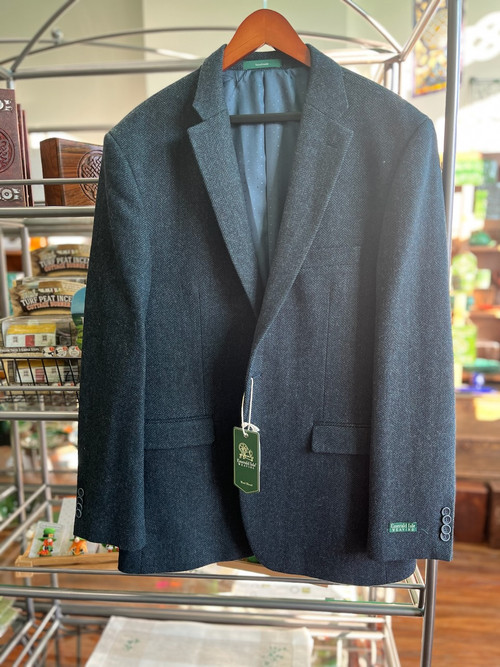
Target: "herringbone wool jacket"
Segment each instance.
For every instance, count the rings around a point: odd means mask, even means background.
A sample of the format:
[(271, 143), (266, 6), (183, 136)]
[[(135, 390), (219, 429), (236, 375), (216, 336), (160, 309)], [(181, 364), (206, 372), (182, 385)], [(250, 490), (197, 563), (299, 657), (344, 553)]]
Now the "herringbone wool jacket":
[[(454, 404), (446, 242), (441, 176), (433, 126), (427, 117), (391, 92), (343, 68), (311, 46), (311, 68), (273, 52), (274, 63), (259, 67), (260, 52), (222, 72), (222, 46), (197, 70), (144, 101), (106, 135), (97, 201), (86, 300), (80, 404), (78, 504), (75, 531), (81, 537), (120, 546), (119, 569), (133, 573), (178, 571), (252, 555), (273, 570), (362, 585), (393, 582), (411, 575), (417, 558), (450, 560), (454, 488)], [(233, 427), (241, 425), (240, 406), (245, 392), (244, 419), (249, 421), (250, 383), (254, 382), (251, 420), (261, 431), (261, 491), (245, 494), (233, 484)], [(230, 114), (302, 111), (301, 121), (231, 125)]]

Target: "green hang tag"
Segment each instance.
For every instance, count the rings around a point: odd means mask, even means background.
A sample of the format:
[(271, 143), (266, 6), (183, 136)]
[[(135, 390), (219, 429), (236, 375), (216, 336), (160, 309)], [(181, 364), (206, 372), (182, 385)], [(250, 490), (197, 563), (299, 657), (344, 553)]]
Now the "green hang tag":
[(275, 68), (281, 68), (282, 63), (280, 59), (265, 59), (261, 60), (255, 60), (243, 61), (243, 69), (246, 70), (258, 69)]
[(243, 430), (235, 426), (233, 433), (234, 483), (240, 490), (246, 493), (254, 493), (260, 491), (260, 436), (258, 432)]

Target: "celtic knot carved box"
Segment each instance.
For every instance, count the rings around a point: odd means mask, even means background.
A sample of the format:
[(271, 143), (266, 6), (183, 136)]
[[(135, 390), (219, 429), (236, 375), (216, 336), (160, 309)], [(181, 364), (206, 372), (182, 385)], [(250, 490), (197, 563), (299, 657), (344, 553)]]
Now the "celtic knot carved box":
[[(99, 176), (102, 158), (102, 146), (56, 138), (51, 138), (40, 142), (40, 148), (43, 174), (44, 178), (95, 178)], [(97, 189), (97, 184), (73, 184), (44, 186), (45, 192), (45, 205), (65, 206), (86, 206), (95, 204)]]
[(0, 89), (0, 207), (26, 206), (27, 202), (27, 188), (22, 185), (2, 185), (2, 181), (7, 180), (22, 179), (27, 177), (27, 147), (23, 113), (20, 107), (16, 103), (14, 90), (6, 89)]

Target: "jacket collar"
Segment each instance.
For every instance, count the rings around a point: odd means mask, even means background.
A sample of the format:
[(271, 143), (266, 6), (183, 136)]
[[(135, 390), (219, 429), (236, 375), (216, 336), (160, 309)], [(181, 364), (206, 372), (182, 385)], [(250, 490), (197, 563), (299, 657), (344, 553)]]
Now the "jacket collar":
[(188, 132), (212, 205), (234, 265), (258, 319), (255, 335), (254, 350), (279, 311), (298, 273), (316, 233), (336, 182), (352, 136), (352, 130), (342, 124), (342, 117), (348, 107), (342, 68), (311, 45), (311, 66), (299, 133), (275, 254), (263, 296), (256, 255), (254, 250), (228, 112), (224, 96), (222, 70), (223, 45), (205, 60), (199, 71), (199, 78), (193, 104), (201, 119), (200, 123), (189, 128)]
[[(311, 61), (309, 83), (304, 106), (312, 106), (330, 118), (337, 119), (348, 109), (348, 103), (343, 80), (343, 69), (331, 59), (313, 46), (308, 45), (311, 56)], [(222, 64), (225, 44), (208, 56), (200, 68), (198, 83), (194, 99), (193, 106), (199, 114), (202, 120), (206, 120), (217, 114), (227, 114), (227, 110), (224, 97), (222, 73)]]

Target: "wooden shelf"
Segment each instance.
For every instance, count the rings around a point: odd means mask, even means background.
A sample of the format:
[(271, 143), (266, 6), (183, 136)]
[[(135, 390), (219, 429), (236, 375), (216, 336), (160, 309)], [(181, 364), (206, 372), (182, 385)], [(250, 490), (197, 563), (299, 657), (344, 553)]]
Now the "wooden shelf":
[(492, 320), (500, 320), (500, 306), (494, 310), (470, 310), (470, 318), (478, 318)]
[(470, 251), (475, 254), (478, 253), (499, 253), (500, 251), (500, 244), (495, 245), (497, 246), (487, 246), (471, 245), (470, 247)]

